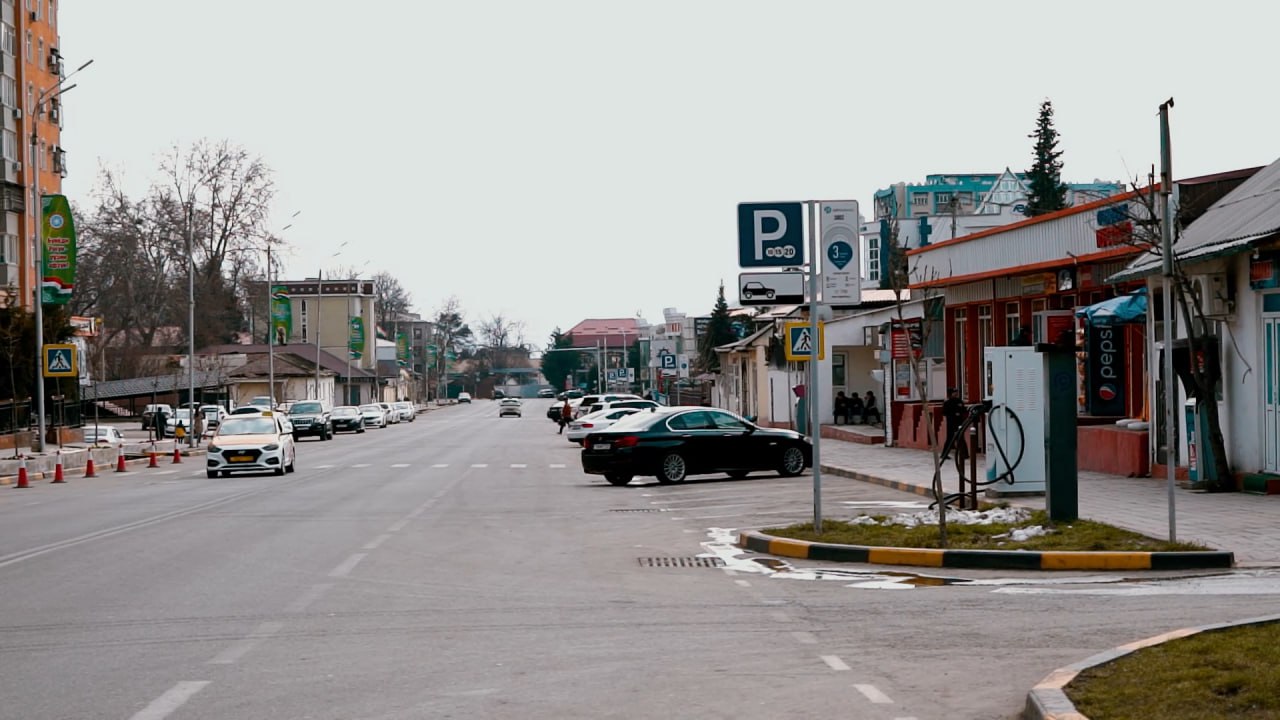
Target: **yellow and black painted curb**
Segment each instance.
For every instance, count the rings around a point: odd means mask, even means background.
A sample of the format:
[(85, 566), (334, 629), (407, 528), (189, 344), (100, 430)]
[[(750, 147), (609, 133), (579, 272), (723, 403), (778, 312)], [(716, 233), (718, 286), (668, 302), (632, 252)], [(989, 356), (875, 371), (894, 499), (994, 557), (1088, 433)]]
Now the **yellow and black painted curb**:
[(738, 547), (778, 556), (834, 562), (840, 562), (978, 569), (1047, 570), (1177, 570), (1233, 567), (1234, 553), (1223, 551), (1154, 552), (1029, 551), (1017, 550), (953, 550), (845, 545), (813, 542), (778, 537), (755, 531), (744, 531), (738, 535)]
[(1063, 689), (1081, 672), (1090, 668), (1108, 663), (1137, 650), (1205, 632), (1250, 625), (1260, 625), (1280, 622), (1280, 615), (1271, 615), (1238, 621), (1180, 629), (1117, 647), (1090, 657), (1080, 662), (1055, 670), (1047, 676), (1029, 692), (1022, 717), (1026, 720), (1089, 720), (1087, 716), (1079, 713)]

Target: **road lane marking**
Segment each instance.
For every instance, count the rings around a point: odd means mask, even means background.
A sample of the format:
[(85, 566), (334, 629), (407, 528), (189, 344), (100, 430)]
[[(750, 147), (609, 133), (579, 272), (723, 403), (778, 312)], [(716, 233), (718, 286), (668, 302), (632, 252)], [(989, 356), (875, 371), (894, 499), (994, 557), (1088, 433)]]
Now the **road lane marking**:
[(285, 608), (285, 612), (292, 613), (299, 613), (304, 611), (333, 586), (327, 583), (314, 585), (295, 601)]
[(852, 669), (837, 656), (831, 655), (819, 656), (832, 670), (841, 671), (847, 671)]
[(866, 684), (855, 684), (854, 687), (870, 701), (875, 704), (892, 704), (893, 700), (874, 686), (875, 685)]
[(381, 544), (391, 537), (389, 534), (382, 534), (365, 545), (364, 545), (362, 549), (369, 550), (377, 549)]
[(749, 581), (741, 579), (737, 579), (739, 580), (735, 580), (735, 584), (739, 585), (741, 587), (749, 587), (752, 585)]
[(141, 711), (133, 715), (130, 720), (162, 720), (170, 715), (184, 704), (194, 695), (208, 685), (211, 681), (184, 681), (178, 683), (165, 693), (151, 703)]
[(514, 464), (514, 463), (509, 466), (514, 469), (520, 469), (527, 468), (527, 464)]
[(804, 631), (791, 632), (792, 637), (798, 642), (802, 644), (808, 644), (810, 645), (817, 644), (817, 638), (812, 633)]
[(450, 466), (448, 464), (438, 463), (439, 464), (434, 464), (430, 467), (435, 468), (446, 468)]
[(476, 464), (472, 464), (471, 467), (474, 468), (487, 468), (488, 466), (489, 465), (483, 463), (480, 463)]
[(396, 464), (392, 464), (390, 467), (395, 468), (405, 468), (410, 467), (410, 465), (406, 463), (400, 463)]
[(368, 555), (365, 553), (356, 553), (351, 556), (329, 573), (329, 577), (345, 577)]
[(236, 662), (264, 640), (279, 632), (284, 627), (282, 622), (265, 622), (260, 625), (245, 638), (234, 644), (208, 662), (208, 664), (217, 664), (228, 665)]
[(549, 468), (556, 469), (562, 469), (566, 467), (566, 465), (564, 464), (557, 463), (553, 464), (550, 464)]
[(6, 555), (0, 556), (0, 568), (27, 560), (57, 550), (116, 535), (213, 508), (267, 492), (271, 487), (266, 487), (240, 493), (186, 508), (165, 513), (129, 523)]

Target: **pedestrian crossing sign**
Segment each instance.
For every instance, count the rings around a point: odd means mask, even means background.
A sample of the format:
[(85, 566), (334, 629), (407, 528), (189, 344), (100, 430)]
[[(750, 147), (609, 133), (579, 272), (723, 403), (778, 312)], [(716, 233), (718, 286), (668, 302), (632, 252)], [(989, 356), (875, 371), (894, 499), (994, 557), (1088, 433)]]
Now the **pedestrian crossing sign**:
[(43, 349), (43, 376), (48, 377), (77, 377), (79, 373), (77, 361), (76, 346), (72, 344), (44, 344)]
[(807, 361), (812, 359), (814, 346), (817, 345), (817, 352), (819, 361), (825, 359), (824, 343), (825, 339), (825, 326), (820, 322), (819, 327), (819, 335), (817, 344), (813, 342), (811, 324), (807, 321), (784, 323), (786, 341), (785, 354), (787, 361)]

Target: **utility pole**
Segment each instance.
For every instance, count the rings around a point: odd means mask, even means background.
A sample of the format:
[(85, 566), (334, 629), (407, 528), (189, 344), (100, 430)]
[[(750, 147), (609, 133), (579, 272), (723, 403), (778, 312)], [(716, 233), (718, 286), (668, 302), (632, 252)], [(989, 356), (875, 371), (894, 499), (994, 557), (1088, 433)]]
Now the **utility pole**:
[(1173, 216), (1171, 202), (1172, 175), (1169, 118), (1169, 109), (1173, 107), (1175, 101), (1171, 98), (1159, 106), (1160, 130), (1161, 177), (1160, 187), (1162, 220), (1161, 224), (1163, 356), (1164, 374), (1163, 383), (1164, 395), (1165, 455), (1168, 515), (1169, 542), (1176, 542), (1176, 521), (1175, 500), (1177, 444), (1177, 430), (1175, 426), (1176, 380), (1173, 364), (1174, 321), (1173, 317), (1174, 265), (1172, 242), (1172, 222)]

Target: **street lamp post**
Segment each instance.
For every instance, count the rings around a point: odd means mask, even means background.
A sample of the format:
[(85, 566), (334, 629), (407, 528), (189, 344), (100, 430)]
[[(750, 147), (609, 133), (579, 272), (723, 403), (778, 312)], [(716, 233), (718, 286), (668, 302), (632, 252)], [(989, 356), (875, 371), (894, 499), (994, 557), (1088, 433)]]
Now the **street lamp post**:
[(39, 148), (38, 126), (44, 102), (74, 89), (74, 84), (64, 88), (62, 84), (94, 62), (92, 58), (71, 73), (40, 93), (35, 100), (35, 107), (28, 109), (31, 120), (31, 149), (29, 167), (31, 181), (32, 215), (34, 219), (34, 260), (36, 281), (34, 291), (35, 334), (36, 338), (37, 434), (31, 446), (38, 452), (45, 451), (45, 417), (43, 365), (44, 361), (43, 302), (43, 210), (39, 188), (40, 153)]

